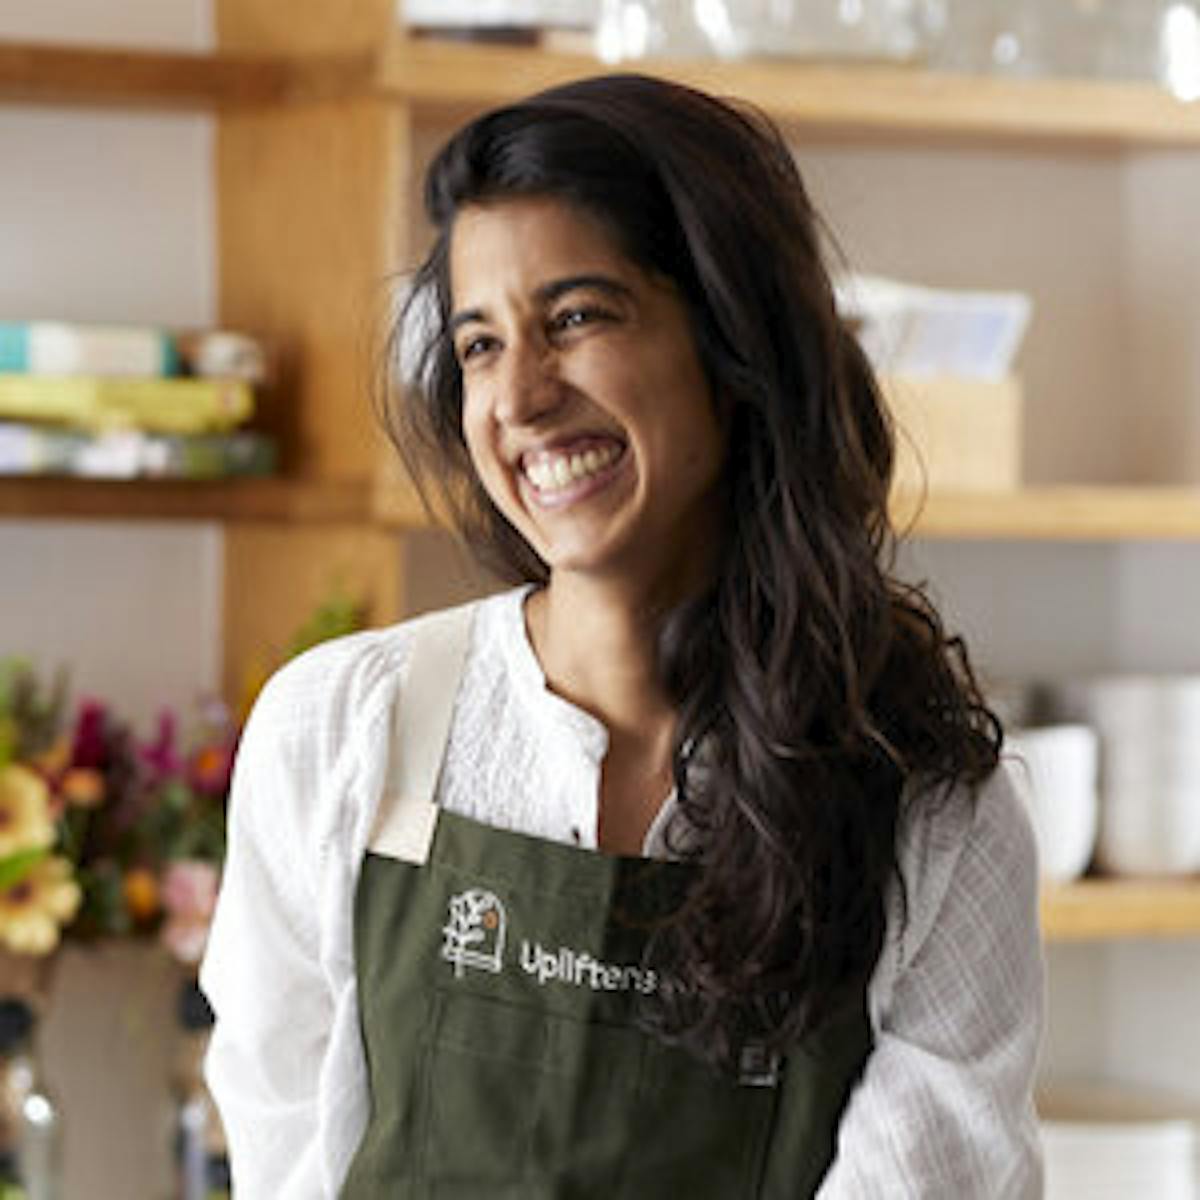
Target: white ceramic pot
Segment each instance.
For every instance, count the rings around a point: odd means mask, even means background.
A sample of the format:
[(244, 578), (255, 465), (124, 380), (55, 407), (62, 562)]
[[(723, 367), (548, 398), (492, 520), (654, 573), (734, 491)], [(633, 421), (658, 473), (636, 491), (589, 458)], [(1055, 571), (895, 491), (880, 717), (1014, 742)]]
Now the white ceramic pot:
[(1124, 875), (1159, 876), (1187, 875), (1200, 870), (1200, 777), (1181, 787), (1151, 787), (1144, 791), (1104, 791), (1101, 797), (1097, 860), (1105, 870)]
[(1038, 846), (1042, 878), (1062, 883), (1077, 878), (1086, 869), (1092, 857), (1096, 841), (1098, 818), (1097, 777), (1098, 741), (1095, 731), (1084, 725), (1065, 725), (1009, 732), (1004, 748), (1018, 778), (1023, 782)]

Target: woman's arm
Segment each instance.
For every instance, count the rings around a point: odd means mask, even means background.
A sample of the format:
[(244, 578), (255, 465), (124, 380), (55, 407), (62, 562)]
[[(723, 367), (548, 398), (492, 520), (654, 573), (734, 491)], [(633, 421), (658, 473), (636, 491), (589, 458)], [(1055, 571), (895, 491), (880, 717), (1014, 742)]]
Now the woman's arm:
[[(1042, 1170), (1031, 1088), (1043, 1022), (1043, 969), (1038, 928), (1036, 851), (1022, 801), (1006, 769), (1000, 767), (973, 805), (953, 796), (940, 811), (915, 815), (899, 855), (909, 896), (908, 920), (899, 937), (890, 934), (870, 994), (877, 1043), (841, 1123), (836, 1158), (819, 1193), (820, 1200), (1031, 1200), (1042, 1195)], [(901, 910), (893, 904), (890, 920), (896, 924)]]
[(279, 721), (283, 706), (268, 692), (248, 723), (239, 751), (230, 804), (228, 851), (217, 910), (200, 981), (218, 1017), (205, 1069), (228, 1138), (237, 1194), (248, 1199), (323, 1196), (317, 1132), (319, 1075), (332, 1018), (332, 1000), (320, 969), (314, 858), (302, 844), (295, 817), (311, 799), (306, 779), (294, 772)]
[(249, 720), (239, 748), (231, 798), (228, 851), (217, 912), (200, 980), (217, 1016), (206, 1072), (229, 1139), (235, 1191), (240, 1200), (310, 1200), (334, 1195), (362, 1129), (367, 1102), (354, 977), (352, 907), (359, 860), (388, 764), (388, 733), (395, 690), (404, 671), (404, 640), (386, 632), (362, 634), (320, 646), (289, 664), (267, 684)]

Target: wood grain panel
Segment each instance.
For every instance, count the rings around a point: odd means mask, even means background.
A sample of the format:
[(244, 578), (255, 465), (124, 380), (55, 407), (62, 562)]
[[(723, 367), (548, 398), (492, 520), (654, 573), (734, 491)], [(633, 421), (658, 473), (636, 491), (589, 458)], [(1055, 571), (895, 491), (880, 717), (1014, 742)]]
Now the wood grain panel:
[(262, 404), (263, 424), (280, 436), (287, 472), (308, 479), (370, 479), (383, 447), (372, 409), (372, 391), (390, 306), (391, 276), (398, 248), (398, 175), (405, 157), (403, 114), (391, 106), (361, 98), (271, 111), (228, 113), (220, 123), (217, 148), (221, 321), (269, 339), (278, 349), (281, 368), (278, 388)]
[(331, 51), (379, 44), (395, 27), (396, 0), (289, 0), (216, 0), (214, 18), (219, 46), (226, 49), (327, 53)]
[(224, 644), (223, 677), (225, 694), (236, 704), (243, 698), (248, 678), (260, 677), (283, 659), (288, 643), (321, 604), (337, 593), (364, 605), (369, 625), (380, 625), (398, 620), (403, 610), (402, 563), (399, 540), (390, 532), (359, 524), (333, 524), (302, 527), (272, 524), (240, 524), (226, 529), (224, 543)]

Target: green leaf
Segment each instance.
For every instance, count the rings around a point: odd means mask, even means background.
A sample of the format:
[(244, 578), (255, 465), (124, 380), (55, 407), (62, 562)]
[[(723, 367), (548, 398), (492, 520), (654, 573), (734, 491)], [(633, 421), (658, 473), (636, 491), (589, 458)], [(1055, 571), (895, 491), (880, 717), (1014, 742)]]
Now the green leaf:
[(49, 856), (49, 848), (42, 847), (19, 852), (0, 861), (0, 890), (6, 890), (18, 884), (28, 876), (35, 866)]

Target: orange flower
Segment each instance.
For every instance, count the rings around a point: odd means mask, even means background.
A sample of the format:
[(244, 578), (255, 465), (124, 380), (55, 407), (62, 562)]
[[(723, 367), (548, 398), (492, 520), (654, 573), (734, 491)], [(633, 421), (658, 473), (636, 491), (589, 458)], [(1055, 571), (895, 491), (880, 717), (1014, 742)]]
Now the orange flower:
[(146, 923), (153, 919), (160, 911), (160, 897), (158, 884), (154, 873), (146, 868), (133, 868), (126, 873), (123, 880), (123, 892), (126, 905), (131, 916), (136, 923)]
[(68, 804), (78, 807), (91, 809), (99, 806), (105, 798), (105, 783), (103, 775), (97, 770), (89, 768), (70, 768), (63, 777), (59, 785), (59, 792)]

